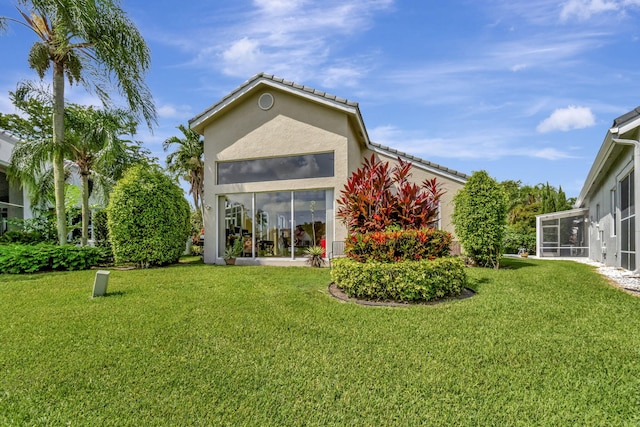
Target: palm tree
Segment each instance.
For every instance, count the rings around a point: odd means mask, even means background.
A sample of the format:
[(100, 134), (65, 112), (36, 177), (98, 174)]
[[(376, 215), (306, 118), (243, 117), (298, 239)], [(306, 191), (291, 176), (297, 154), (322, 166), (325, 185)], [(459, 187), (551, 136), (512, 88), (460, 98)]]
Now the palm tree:
[(181, 177), (190, 183), (190, 188), (189, 193), (193, 198), (194, 206), (196, 210), (200, 209), (204, 194), (204, 188), (203, 184), (204, 176), (204, 142), (202, 138), (199, 134), (182, 124), (177, 127), (185, 137), (181, 138), (174, 136), (166, 139), (163, 143), (163, 147), (166, 152), (172, 144), (177, 144), (178, 148), (173, 152), (168, 155), (166, 159), (168, 172)]
[[(134, 134), (136, 126), (129, 113), (121, 109), (109, 110), (101, 110), (74, 105), (70, 105), (67, 109), (65, 115), (66, 119), (65, 157), (76, 166), (81, 179), (81, 193), (82, 231), (81, 244), (86, 245), (88, 240), (89, 208), (89, 199), (92, 189), (100, 189), (105, 202), (113, 185), (130, 165), (142, 157), (134, 155), (136, 146), (126, 139), (120, 138), (124, 134)], [(94, 188), (89, 188), (92, 183)]]
[[(100, 192), (105, 203), (112, 187), (128, 167), (135, 163), (148, 161), (148, 151), (142, 149), (138, 143), (122, 138), (123, 135), (135, 133), (136, 125), (129, 113), (123, 110), (101, 110), (69, 103), (65, 111), (65, 144), (63, 148), (63, 156), (65, 160), (65, 177), (70, 175), (71, 169), (75, 168), (81, 179), (82, 235), (81, 239), (82, 245), (86, 245), (88, 239), (89, 201), (92, 191)], [(39, 138), (35, 134), (27, 137), (16, 144), (12, 156), (9, 171), (11, 176), (20, 180), (30, 189), (32, 194), (43, 198), (42, 192), (51, 188), (50, 146), (51, 136)]]
[[(26, 9), (17, 8), (22, 20), (0, 16), (0, 32), (12, 22), (25, 26), (34, 32), (38, 38), (29, 52), (29, 64), (43, 79), (49, 68), (53, 68), (53, 143), (49, 150), (52, 155), (54, 177), (56, 218), (59, 244), (66, 244), (66, 228), (64, 200), (64, 96), (65, 91), (64, 78), (68, 79), (70, 84), (81, 83), (96, 92), (105, 105), (109, 102), (108, 88), (102, 83), (115, 81), (121, 94), (126, 98), (132, 111), (144, 118), (150, 128), (156, 119), (156, 111), (150, 92), (144, 81), (144, 75), (150, 64), (150, 51), (138, 30), (120, 7), (117, 0), (17, 0)], [(84, 78), (85, 69), (93, 77), (90, 82)]]

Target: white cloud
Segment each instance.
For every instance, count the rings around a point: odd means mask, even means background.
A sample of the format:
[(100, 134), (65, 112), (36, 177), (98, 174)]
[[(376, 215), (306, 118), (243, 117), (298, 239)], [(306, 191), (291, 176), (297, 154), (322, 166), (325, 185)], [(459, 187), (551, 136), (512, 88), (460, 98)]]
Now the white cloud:
[(543, 148), (541, 149), (535, 149), (528, 152), (531, 157), (541, 158), (548, 160), (557, 160), (569, 158), (573, 158), (575, 157), (554, 148)]
[(184, 105), (176, 106), (172, 104), (164, 104), (157, 107), (157, 113), (160, 118), (179, 119), (187, 119), (192, 118), (193, 114), (190, 106)]
[(588, 107), (584, 107), (571, 105), (565, 108), (556, 109), (549, 117), (545, 119), (537, 126), (536, 130), (540, 133), (545, 133), (555, 131), (568, 131), (574, 129), (580, 129), (590, 127), (595, 125), (595, 116)]
[(240, 16), (240, 21), (231, 28), (226, 28), (223, 34), (208, 38), (200, 44), (197, 63), (208, 67), (212, 64), (220, 65), (224, 74), (236, 77), (246, 77), (261, 71), (284, 76), (288, 79), (296, 81), (307, 81), (317, 76), (328, 75), (327, 81), (330, 85), (335, 84), (335, 76), (346, 75), (347, 84), (353, 84), (362, 77), (355, 72), (356, 68), (343, 65), (345, 61), (357, 61), (357, 58), (340, 56), (351, 36), (359, 36), (374, 24), (374, 14), (390, 9), (395, 0), (380, 0), (363, 2), (356, 0), (329, 0), (322, 2), (306, 0), (285, 1), (281, 0), (253, 0), (254, 10), (250, 13)]
[(594, 15), (609, 11), (618, 10), (621, 6), (620, 1), (602, 0), (570, 0), (563, 4), (560, 14), (561, 21), (566, 21), (574, 16), (580, 20), (587, 20), (593, 15)]

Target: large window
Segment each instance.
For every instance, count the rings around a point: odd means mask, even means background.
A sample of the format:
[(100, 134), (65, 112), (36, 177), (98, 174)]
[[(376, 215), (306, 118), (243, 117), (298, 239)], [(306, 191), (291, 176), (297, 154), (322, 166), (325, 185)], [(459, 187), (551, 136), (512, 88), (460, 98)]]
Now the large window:
[(333, 203), (333, 192), (329, 190), (311, 190), (307, 191), (288, 191), (257, 193), (233, 194), (220, 197), (221, 220), (225, 236), (220, 238), (219, 256), (223, 256), (225, 249), (229, 247), (239, 238), (243, 239), (244, 257), (278, 257), (291, 258), (302, 257), (306, 248), (313, 245), (321, 246), (326, 244), (327, 214), (327, 207)]
[(334, 176), (334, 152), (326, 153), (258, 159), (224, 162), (217, 162), (217, 181), (218, 185), (226, 184), (271, 181), (294, 179), (330, 177)]
[(619, 185), (620, 191), (620, 238), (621, 266), (628, 270), (635, 270), (636, 266), (635, 229), (634, 171), (621, 180)]

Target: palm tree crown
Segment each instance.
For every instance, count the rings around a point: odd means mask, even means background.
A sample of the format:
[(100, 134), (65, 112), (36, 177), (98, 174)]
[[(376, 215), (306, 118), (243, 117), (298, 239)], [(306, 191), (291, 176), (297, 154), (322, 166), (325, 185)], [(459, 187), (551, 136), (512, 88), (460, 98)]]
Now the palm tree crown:
[[(49, 69), (53, 67), (53, 143), (51, 149), (53, 161), (56, 212), (59, 242), (63, 245), (66, 241), (66, 224), (64, 216), (64, 161), (62, 152), (64, 144), (64, 81), (65, 75), (70, 83), (81, 83), (96, 92), (105, 105), (110, 102), (108, 82), (115, 82), (120, 92), (126, 99), (132, 112), (142, 116), (150, 128), (157, 118), (151, 94), (144, 81), (144, 75), (150, 66), (150, 51), (134, 24), (121, 9), (117, 0), (19, 0), (18, 11), (22, 20), (0, 16), (0, 30), (4, 30), (9, 22), (21, 24), (34, 32), (38, 38), (29, 52), (29, 65), (43, 78)], [(85, 79), (85, 69), (93, 79)]]
[(203, 179), (204, 181), (204, 142), (201, 136), (191, 129), (181, 124), (177, 127), (185, 137), (181, 138), (174, 136), (166, 139), (163, 143), (164, 150), (167, 151), (171, 145), (175, 144), (178, 146), (176, 150), (168, 155), (166, 159), (168, 171), (174, 175), (179, 176), (189, 182), (190, 186), (189, 194), (193, 197), (194, 206), (196, 210), (200, 209), (203, 200), (204, 192)]

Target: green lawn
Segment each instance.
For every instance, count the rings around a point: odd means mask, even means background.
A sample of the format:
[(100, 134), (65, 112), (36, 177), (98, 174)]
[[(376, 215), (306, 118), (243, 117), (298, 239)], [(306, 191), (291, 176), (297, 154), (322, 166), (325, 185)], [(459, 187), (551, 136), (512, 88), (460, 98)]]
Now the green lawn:
[(613, 288), (588, 265), (562, 261), (508, 260), (505, 270), (468, 269), (477, 296), (440, 305), (402, 308), (370, 307), (336, 301), (327, 293), (328, 269), (187, 265), (151, 270), (111, 271), (108, 297), (90, 299), (94, 271), (0, 277), (0, 425), (202, 426), (217, 425), (281, 426), (302, 425), (546, 425), (639, 425), (640, 415), (640, 299)]

